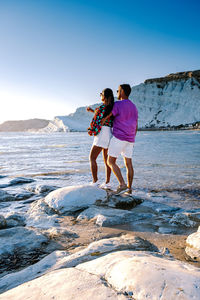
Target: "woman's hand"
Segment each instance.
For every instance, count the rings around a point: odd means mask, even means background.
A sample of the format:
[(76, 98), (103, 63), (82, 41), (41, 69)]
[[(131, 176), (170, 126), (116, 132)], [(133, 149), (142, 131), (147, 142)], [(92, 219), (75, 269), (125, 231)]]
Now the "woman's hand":
[(87, 107), (86, 110), (89, 112), (94, 112), (94, 111), (91, 107)]

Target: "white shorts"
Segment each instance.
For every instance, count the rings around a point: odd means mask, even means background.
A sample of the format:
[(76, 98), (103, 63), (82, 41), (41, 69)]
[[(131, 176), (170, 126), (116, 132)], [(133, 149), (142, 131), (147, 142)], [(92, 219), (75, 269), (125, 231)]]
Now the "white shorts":
[(112, 137), (111, 127), (106, 126), (102, 126), (100, 133), (96, 136), (94, 138), (93, 145), (91, 146), (95, 146), (94, 145), (102, 148), (107, 149), (109, 145), (111, 137)]
[(134, 143), (132, 142), (124, 141), (120, 140), (113, 136), (110, 142), (110, 144), (108, 150), (108, 155), (117, 158), (120, 154), (124, 157), (128, 158), (132, 158), (133, 152)]

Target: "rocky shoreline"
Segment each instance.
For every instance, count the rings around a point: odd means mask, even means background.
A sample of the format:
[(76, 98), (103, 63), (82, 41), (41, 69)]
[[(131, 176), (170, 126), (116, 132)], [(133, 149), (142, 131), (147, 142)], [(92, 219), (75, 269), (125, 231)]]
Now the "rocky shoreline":
[(184, 124), (186, 125), (181, 124), (177, 126), (160, 127), (156, 127), (153, 125), (150, 127), (143, 128), (139, 128), (138, 131), (170, 131), (187, 130), (200, 130), (200, 122), (196, 122), (189, 124)]
[[(60, 188), (51, 191), (52, 187), (29, 188), (30, 193), (38, 193), (36, 198), (31, 200), (27, 199), (20, 201), (21, 207), (26, 206), (22, 214), (1, 216), (0, 221), (0, 236), (1, 240), (0, 251), (1, 272), (0, 279), (0, 299), (81, 299), (151, 299), (168, 299), (198, 299), (200, 286), (200, 226), (200, 210), (185, 210), (154, 202), (140, 195), (116, 195), (110, 192), (86, 185)], [(8, 201), (8, 194), (6, 196), (1, 192), (1, 201)], [(26, 181), (21, 178), (17, 183)]]

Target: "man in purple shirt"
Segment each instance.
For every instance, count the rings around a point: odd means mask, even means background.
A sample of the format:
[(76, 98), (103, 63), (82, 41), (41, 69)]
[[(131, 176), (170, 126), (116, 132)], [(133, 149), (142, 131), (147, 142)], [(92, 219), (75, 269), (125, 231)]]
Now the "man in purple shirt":
[[(119, 182), (119, 186), (117, 190), (117, 193), (127, 190), (128, 193), (132, 194), (132, 184), (133, 180), (134, 172), (132, 161), (133, 148), (137, 131), (138, 117), (138, 112), (136, 107), (134, 103), (128, 99), (131, 92), (131, 88), (129, 84), (121, 84), (117, 92), (117, 96), (120, 101), (115, 102), (113, 107), (112, 114), (114, 118), (113, 125), (113, 136), (110, 142), (108, 150), (108, 164), (111, 168), (113, 172), (116, 176)], [(120, 169), (116, 163), (117, 158), (121, 154), (124, 158), (125, 165), (126, 167), (128, 184), (126, 184), (121, 173)]]

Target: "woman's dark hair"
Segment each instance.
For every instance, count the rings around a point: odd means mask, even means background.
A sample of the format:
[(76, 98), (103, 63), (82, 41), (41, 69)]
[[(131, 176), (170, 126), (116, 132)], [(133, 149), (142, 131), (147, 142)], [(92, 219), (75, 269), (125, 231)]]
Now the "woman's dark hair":
[(131, 88), (129, 84), (122, 84), (120, 85), (124, 92), (127, 97), (129, 97), (129, 96), (131, 92)]
[(114, 102), (114, 97), (112, 89), (108, 88), (107, 88), (103, 90), (103, 92), (105, 99), (105, 104), (106, 106), (104, 116), (105, 118), (108, 114), (109, 115), (113, 108)]

